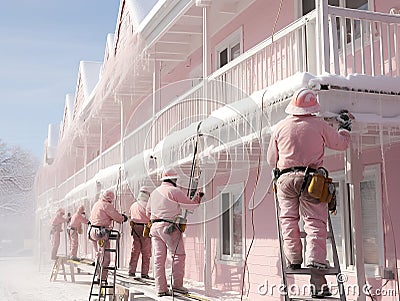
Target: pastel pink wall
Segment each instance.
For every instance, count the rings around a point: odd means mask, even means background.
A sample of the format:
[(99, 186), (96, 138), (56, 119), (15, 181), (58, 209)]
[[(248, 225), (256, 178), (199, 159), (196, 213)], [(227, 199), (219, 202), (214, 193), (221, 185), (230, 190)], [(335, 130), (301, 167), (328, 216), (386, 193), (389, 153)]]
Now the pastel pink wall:
[[(275, 211), (273, 195), (265, 193), (270, 181), (264, 177), (259, 180), (256, 190), (256, 202), (262, 198), (262, 202), (254, 210), (255, 239), (247, 261), (248, 267), (245, 274), (245, 295), (249, 289), (249, 296), (251, 300), (279, 300), (277, 290), (272, 297), (271, 285), (279, 285), (281, 281), (280, 272), (279, 250), (277, 237)], [(400, 232), (400, 220), (392, 215), (400, 210), (400, 204), (396, 200), (400, 192), (400, 188), (397, 184), (397, 176), (400, 165), (400, 143), (394, 143), (384, 150), (386, 176), (388, 183), (387, 187), (388, 205), (386, 201), (386, 184), (382, 177), (383, 205), (384, 239), (385, 259), (388, 265), (394, 267), (396, 255), (395, 248), (400, 248), (400, 244), (394, 233)], [(218, 260), (219, 236), (219, 218), (207, 222), (208, 236), (211, 242), (212, 274), (212, 286), (214, 290), (240, 292), (243, 274), (243, 264), (233, 265)], [(197, 226), (191, 225), (186, 233), (185, 243), (187, 254), (186, 277), (198, 281), (203, 281), (204, 247), (202, 236), (202, 225)], [(230, 178), (228, 183), (246, 183), (245, 189), (246, 251), (250, 246), (252, 234), (252, 217), (248, 205), (251, 198), (256, 177), (256, 170), (253, 169), (248, 178), (240, 178), (240, 175), (234, 175), (235, 179)], [(365, 166), (379, 164), (383, 167), (380, 147), (373, 149), (363, 150), (359, 158)], [(226, 185), (229, 175), (225, 174), (214, 177), (212, 184), (207, 187), (206, 191), (207, 199), (210, 199), (218, 194), (217, 187)], [(331, 172), (343, 170), (344, 164), (344, 158), (342, 153), (325, 158), (325, 165)], [(385, 280), (367, 279), (376, 288), (382, 286)], [(259, 295), (259, 286), (267, 283), (269, 287), (265, 295)], [(217, 208), (219, 198), (209, 205), (208, 214)], [(301, 277), (295, 283), (307, 284), (309, 280)], [(357, 281), (350, 272), (348, 285)], [(269, 175), (269, 169), (264, 165), (265, 172)], [(394, 285), (393, 281), (388, 284), (388, 289)], [(389, 296), (380, 300), (392, 300)], [(335, 279), (327, 279), (333, 283)]]
[[(215, 63), (214, 52), (215, 46), (241, 27), (243, 27), (243, 48), (244, 52), (251, 48), (271, 35), (275, 20), (278, 13), (279, 1), (262, 1), (257, 1), (232, 21), (226, 26), (215, 33), (210, 39), (210, 45), (209, 49), (210, 53), (211, 71), (215, 71)], [(165, 77), (165, 81), (169, 83), (188, 78), (191, 69), (202, 63), (202, 49), (198, 49), (183, 63), (178, 66), (169, 74)], [(281, 10), (276, 26), (275, 33), (280, 29), (294, 20), (294, 4), (290, 1), (284, 1)], [(213, 28), (209, 28), (210, 33), (216, 30)], [(190, 62), (190, 66), (186, 68), (187, 62)]]

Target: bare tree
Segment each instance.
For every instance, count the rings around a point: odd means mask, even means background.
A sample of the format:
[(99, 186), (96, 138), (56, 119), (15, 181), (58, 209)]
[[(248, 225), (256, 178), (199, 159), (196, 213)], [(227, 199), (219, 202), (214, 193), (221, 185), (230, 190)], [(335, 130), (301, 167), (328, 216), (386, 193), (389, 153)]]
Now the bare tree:
[(38, 160), (29, 152), (25, 151), (18, 147), (12, 147), (0, 140), (0, 216), (4, 216), (16, 214), (21, 215), (27, 213), (33, 214), (34, 202), (33, 184), (38, 165)]

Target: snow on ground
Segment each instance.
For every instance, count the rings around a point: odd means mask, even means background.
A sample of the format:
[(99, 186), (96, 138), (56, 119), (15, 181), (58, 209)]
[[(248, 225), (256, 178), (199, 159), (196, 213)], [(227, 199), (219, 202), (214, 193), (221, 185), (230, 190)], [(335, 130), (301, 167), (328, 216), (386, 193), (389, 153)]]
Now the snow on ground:
[(71, 283), (69, 275), (67, 275), (68, 282), (65, 282), (63, 277), (60, 273), (54, 283), (49, 281), (52, 269), (52, 264), (38, 266), (40, 265), (34, 263), (32, 258), (14, 257), (0, 257), (0, 300), (5, 301), (80, 301), (88, 299), (90, 288), (90, 276), (86, 275), (76, 275), (76, 283)]

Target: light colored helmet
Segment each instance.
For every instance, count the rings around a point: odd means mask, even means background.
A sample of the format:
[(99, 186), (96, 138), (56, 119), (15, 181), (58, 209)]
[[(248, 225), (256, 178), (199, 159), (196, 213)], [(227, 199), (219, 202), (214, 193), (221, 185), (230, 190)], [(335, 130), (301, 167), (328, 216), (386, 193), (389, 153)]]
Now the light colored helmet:
[(320, 111), (320, 106), (316, 94), (311, 89), (303, 88), (296, 91), (293, 95), (291, 101), (284, 111), (288, 114), (295, 115), (303, 115), (317, 113)]
[(107, 201), (111, 203), (114, 200), (115, 196), (114, 192), (111, 190), (105, 190), (102, 195), (102, 199)]
[(81, 205), (78, 209), (78, 213), (82, 213), (85, 212), (85, 209), (83, 205)]
[(163, 171), (162, 176), (160, 180), (162, 181), (170, 179), (171, 180), (177, 180), (179, 177), (177, 171), (173, 168), (168, 168)]
[(59, 215), (64, 215), (65, 214), (65, 210), (62, 208), (58, 208), (57, 212), (55, 212)]

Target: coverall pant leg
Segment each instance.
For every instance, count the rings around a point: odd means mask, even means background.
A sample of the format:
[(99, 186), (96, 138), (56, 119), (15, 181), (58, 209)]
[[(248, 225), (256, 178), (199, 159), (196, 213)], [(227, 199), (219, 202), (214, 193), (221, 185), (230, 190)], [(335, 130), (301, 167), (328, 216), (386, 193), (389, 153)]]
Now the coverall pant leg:
[(298, 223), (300, 219), (299, 210), (300, 203), (299, 198), (301, 184), (303, 180), (303, 176), (295, 173), (287, 173), (280, 176), (277, 181), (277, 196), (280, 209), (280, 213), (279, 217), (281, 225), (281, 229), (283, 241), (283, 249), (285, 256), (289, 263), (296, 264), (300, 264), (303, 262), (302, 253), (302, 243), (300, 237), (300, 231)]
[[(107, 237), (104, 241), (104, 246), (100, 248), (100, 252), (97, 252), (96, 255), (99, 259), (99, 260), (103, 259), (100, 263), (103, 268), (103, 271), (101, 276), (101, 280), (106, 280), (108, 272), (104, 267), (108, 267), (111, 259), (110, 252), (105, 252), (105, 249), (109, 249), (110, 247), (110, 242)], [(99, 250), (98, 241), (103, 238), (101, 238), (99, 234), (99, 230), (97, 229), (93, 229), (93, 228), (89, 230), (89, 236), (93, 243), (93, 245), (95, 250)], [(102, 255), (104, 252), (104, 256)]]
[(157, 293), (169, 291), (168, 290), (165, 269), (165, 263), (168, 250), (173, 257), (172, 268), (172, 276), (173, 280), (172, 287), (179, 287), (183, 286), (183, 282), (185, 267), (185, 260), (186, 256), (181, 232), (177, 228), (173, 233), (167, 234), (163, 232), (164, 227), (168, 226), (168, 223), (160, 223), (161, 225), (155, 225), (151, 228), (152, 244), (154, 249), (155, 285)]
[[(302, 263), (302, 247), (298, 223), (301, 214), (304, 221), (304, 229), (306, 233), (307, 251), (307, 264), (314, 262), (325, 264), (326, 260), (327, 219), (328, 215), (328, 211), (327, 204), (323, 203), (309, 195), (306, 189), (300, 194), (301, 187), (304, 179), (304, 173), (295, 172), (284, 174), (278, 178), (277, 185), (277, 195), (280, 208), (280, 219), (283, 239), (284, 241), (284, 253), (287, 259), (291, 263)], [(326, 279), (322, 272), (314, 271), (312, 268), (310, 282), (315, 285), (316, 289), (320, 290), (322, 285), (326, 283)]]
[(129, 273), (135, 274), (141, 250), (141, 246), (140, 235), (138, 231), (138, 227), (135, 226), (132, 237), (132, 244), (131, 255), (129, 265)]
[(73, 230), (71, 229), (69, 233), (70, 243), (70, 256), (73, 257), (77, 257), (78, 245), (78, 234), (77, 230)]
[(132, 246), (131, 257), (129, 265), (129, 273), (135, 273), (137, 266), (140, 253), (141, 253), (142, 257), (141, 271), (141, 275), (148, 275), (149, 270), (150, 266), (151, 250), (151, 238), (143, 236), (143, 231), (144, 225), (134, 225), (134, 231), (132, 237), (133, 241), (132, 242)]
[(326, 263), (326, 251), (327, 223), (328, 211), (327, 204), (323, 203), (309, 195), (306, 188), (300, 195), (301, 186), (303, 185), (304, 173), (298, 172), (282, 174), (277, 181), (278, 192), (277, 193), (280, 209), (280, 217), (282, 232), (284, 243), (284, 252), (286, 257), (290, 263), (302, 263), (302, 244), (300, 238), (300, 232), (298, 224), (301, 215), (304, 221), (304, 229), (306, 233), (307, 249), (307, 263), (315, 262), (322, 263)]
[(141, 245), (142, 263), (141, 270), (141, 274), (144, 275), (148, 275), (150, 267), (150, 263), (151, 253), (152, 249), (151, 238), (142, 236), (141, 239), (142, 244)]
[(103, 260), (101, 264), (103, 268), (103, 270), (101, 277), (101, 280), (106, 280), (107, 278), (108, 270), (104, 268), (109, 266), (111, 259), (111, 257), (110, 252), (105, 252), (105, 249), (109, 249), (110, 247), (110, 242), (109, 240), (105, 240), (104, 246), (102, 248), (102, 252), (104, 252)]
[(52, 260), (56, 260), (57, 258), (57, 253), (59, 248), (60, 242), (60, 233), (61, 232), (57, 231), (52, 234), (51, 239), (52, 246), (51, 257)]

